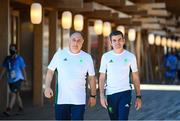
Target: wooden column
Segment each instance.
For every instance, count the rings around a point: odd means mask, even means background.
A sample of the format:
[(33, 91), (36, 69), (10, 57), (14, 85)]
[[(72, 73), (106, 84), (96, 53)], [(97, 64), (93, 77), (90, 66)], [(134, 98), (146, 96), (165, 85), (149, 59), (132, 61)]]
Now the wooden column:
[(142, 45), (141, 40), (141, 31), (139, 29), (137, 32), (137, 36), (136, 49), (136, 53), (138, 66), (138, 69), (140, 69), (140, 67), (141, 61), (139, 60), (141, 60), (140, 56), (141, 57), (140, 55), (141, 51), (141, 43)]
[[(0, 47), (0, 64), (2, 65), (4, 58), (7, 56), (8, 52), (8, 42), (10, 38), (9, 33), (10, 35), (9, 28), (9, 12), (10, 8), (9, 3), (10, 5), (9, 0), (0, 0), (0, 17), (1, 15), (0, 20), (0, 44), (1, 42)], [(4, 110), (6, 108), (7, 102), (7, 83), (5, 79), (3, 78), (4, 79), (0, 80), (0, 111)], [(2, 70), (2, 66), (0, 66), (0, 73)]]
[(57, 32), (58, 22), (58, 12), (56, 11), (50, 11), (49, 18), (49, 63), (50, 61), (51, 60), (53, 56), (56, 51), (57, 36)]
[(104, 39), (103, 35), (98, 35), (98, 68), (99, 70), (102, 54), (103, 56), (104, 48)]
[(35, 24), (34, 27), (34, 52), (33, 69), (33, 104), (37, 106), (43, 106), (43, 94), (42, 83), (43, 85), (42, 80), (43, 80), (42, 75), (42, 56), (43, 52), (42, 54), (43, 38), (43, 19), (41, 23), (42, 24)]
[(82, 37), (84, 37), (84, 41), (82, 49), (83, 51), (88, 52), (88, 40), (89, 42), (88, 37), (88, 32), (89, 34), (88, 29), (88, 19), (84, 19), (84, 27), (82, 32), (84, 36)]
[[(56, 51), (57, 35), (58, 19), (58, 12), (56, 11), (50, 11), (49, 18), (49, 62), (50, 62), (53, 56)], [(55, 92), (56, 94), (55, 88), (56, 80), (57, 79), (53, 78), (51, 86), (55, 95), (56, 95)], [(52, 97), (51, 99), (52, 103), (54, 100)]]

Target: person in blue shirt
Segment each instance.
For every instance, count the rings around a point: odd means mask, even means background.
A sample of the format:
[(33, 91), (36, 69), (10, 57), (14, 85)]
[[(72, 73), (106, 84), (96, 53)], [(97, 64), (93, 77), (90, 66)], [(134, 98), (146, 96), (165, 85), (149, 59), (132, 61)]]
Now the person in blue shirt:
[[(17, 48), (15, 44), (11, 44), (9, 48), (10, 55), (5, 58), (3, 64), (3, 68), (0, 77), (0, 81), (6, 72), (7, 74), (7, 81), (9, 85), (10, 91), (10, 101), (6, 110), (4, 113), (6, 116), (10, 116), (10, 114), (14, 105), (17, 99), (17, 102), (19, 107), (19, 111), (22, 111), (23, 109), (23, 105), (22, 100), (20, 96), (20, 93), (21, 83), (23, 80), (28, 80), (26, 78), (25, 63), (23, 57), (17, 54)], [(27, 81), (26, 82), (25, 84), (27, 84)]]
[(168, 53), (166, 54), (164, 60), (165, 72), (164, 76), (165, 75), (166, 82), (165, 83), (169, 84), (173, 84), (175, 81), (176, 76), (177, 72), (177, 69), (178, 59), (174, 53), (175, 52), (171, 53)]

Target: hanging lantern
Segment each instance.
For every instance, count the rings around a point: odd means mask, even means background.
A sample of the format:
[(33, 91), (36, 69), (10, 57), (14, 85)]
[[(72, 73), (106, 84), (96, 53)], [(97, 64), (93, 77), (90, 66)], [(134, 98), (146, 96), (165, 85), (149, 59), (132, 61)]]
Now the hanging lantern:
[(158, 47), (161, 43), (161, 37), (160, 36), (156, 36), (155, 41), (155, 43)]
[(94, 30), (97, 35), (101, 35), (102, 33), (103, 28), (103, 24), (102, 20), (96, 20), (94, 24)]
[(172, 44), (172, 40), (169, 38), (167, 41), (167, 46), (170, 48)]
[(153, 45), (155, 40), (154, 34), (149, 34), (148, 37), (148, 43), (151, 45)]
[(117, 27), (117, 30), (122, 32), (124, 37), (125, 35), (125, 27), (120, 25), (120, 26)]
[(178, 49), (180, 49), (180, 41), (178, 41), (177, 48)]
[(176, 48), (176, 44), (177, 44), (176, 40), (172, 40), (172, 48)]
[(111, 23), (109, 22), (104, 22), (103, 27), (103, 36), (105, 37), (110, 35), (111, 31)]
[(165, 47), (167, 42), (166, 37), (162, 37), (161, 44), (161, 45)]
[(65, 29), (70, 29), (72, 25), (72, 13), (70, 11), (66, 11), (62, 13), (62, 19), (61, 17), (62, 21), (62, 27)]
[(31, 22), (34, 24), (40, 24), (42, 20), (42, 7), (40, 3), (32, 3), (31, 6), (30, 10), (30, 14)]
[(84, 22), (83, 16), (79, 14), (77, 14), (76, 16), (75, 14), (74, 21), (74, 29), (77, 31), (82, 31), (83, 30)]
[(129, 41), (135, 41), (136, 37), (136, 33), (135, 29), (129, 29), (128, 33), (128, 37)]
[(177, 49), (179, 49), (180, 43), (177, 39), (176, 48)]

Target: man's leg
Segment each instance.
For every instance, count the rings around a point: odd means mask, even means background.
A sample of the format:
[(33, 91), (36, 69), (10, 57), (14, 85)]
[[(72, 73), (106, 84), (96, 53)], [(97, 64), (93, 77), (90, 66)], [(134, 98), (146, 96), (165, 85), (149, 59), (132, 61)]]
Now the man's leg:
[(23, 105), (22, 100), (20, 96), (20, 92), (17, 92), (17, 100), (19, 108), (19, 111), (23, 110)]
[(117, 92), (116, 94), (108, 95), (107, 98), (108, 105), (107, 108), (109, 116), (111, 120), (117, 120), (118, 118), (118, 103), (119, 97), (117, 96), (119, 96)]
[(10, 101), (9, 108), (12, 109), (15, 103), (16, 99), (16, 93), (13, 92), (9, 95), (11, 95)]
[(129, 111), (131, 103), (131, 91), (123, 91), (125, 92), (121, 92), (120, 99), (118, 107), (119, 111), (118, 109), (118, 120), (128, 120)]
[(11, 112), (16, 100), (16, 93), (10, 93), (10, 102), (8, 104), (8, 108), (7, 106), (6, 111), (2, 112), (7, 116), (10, 116), (11, 114)]
[(85, 105), (71, 105), (71, 120), (83, 120), (84, 119)]
[(64, 104), (55, 104), (55, 119), (58, 120), (70, 120), (71, 116), (70, 109), (70, 105)]

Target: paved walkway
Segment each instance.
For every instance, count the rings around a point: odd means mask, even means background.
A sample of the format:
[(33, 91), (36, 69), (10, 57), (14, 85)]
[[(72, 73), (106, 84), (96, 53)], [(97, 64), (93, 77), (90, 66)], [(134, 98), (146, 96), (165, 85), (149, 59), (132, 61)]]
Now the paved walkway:
[[(180, 91), (158, 91), (148, 90), (144, 90), (142, 91), (143, 101), (143, 106), (141, 110), (137, 111), (136, 111), (134, 107), (134, 103), (133, 101), (132, 104), (131, 109), (129, 117), (130, 120), (180, 120)], [(1, 112), (0, 117), (0, 119), (25, 119), (34, 120), (32, 119), (50, 120), (54, 119), (53, 103), (48, 100), (45, 100), (45, 106), (41, 108), (39, 108), (32, 106), (32, 102), (27, 98), (24, 99), (25, 105), (25, 109), (23, 114), (18, 115), (14, 115), (10, 117), (5, 117)], [(101, 107), (98, 99), (98, 103), (96, 107), (92, 108), (91, 109), (87, 107), (87, 109), (85, 113), (85, 119), (92, 120), (109, 120), (108, 114), (107, 114), (106, 110)], [(134, 92), (133, 94), (133, 100), (134, 102)], [(24, 97), (27, 97), (25, 94)], [(30, 97), (32, 96), (27, 96)]]

